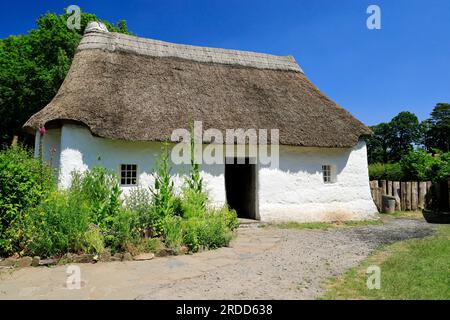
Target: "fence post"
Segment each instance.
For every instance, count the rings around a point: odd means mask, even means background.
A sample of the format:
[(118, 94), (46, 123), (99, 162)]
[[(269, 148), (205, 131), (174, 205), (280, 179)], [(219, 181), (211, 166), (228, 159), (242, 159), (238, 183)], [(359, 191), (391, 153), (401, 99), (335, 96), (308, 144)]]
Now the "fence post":
[(374, 202), (377, 207), (378, 211), (379, 210), (378, 197), (378, 188), (379, 190), (378, 184), (378, 180), (373, 180), (369, 182), (370, 184), (370, 189), (372, 197), (372, 198)]
[(406, 202), (405, 200), (406, 209), (407, 211), (411, 211), (411, 182), (406, 182)]
[(404, 211), (406, 210), (406, 192), (407, 194), (406, 182), (401, 182), (401, 193), (400, 197), (401, 201), (401, 210)]
[(387, 181), (387, 195), (392, 196), (393, 196), (392, 183), (392, 181)]
[(411, 182), (411, 210), (413, 211), (417, 211), (418, 207), (418, 182)]
[(419, 191), (418, 204), (418, 208), (423, 209), (425, 208), (425, 198), (427, 191), (427, 182), (419, 182)]
[(381, 180), (380, 183), (381, 191), (381, 195), (385, 195), (387, 194), (386, 191), (386, 180)]
[[(431, 181), (427, 181), (426, 184), (426, 196), (428, 195), (429, 198), (430, 194), (432, 187), (433, 183)], [(425, 202), (425, 206), (426, 208), (428, 203), (426, 202)]]
[(391, 184), (393, 184), (393, 196), (395, 197), (396, 201), (396, 210), (399, 211), (401, 210), (400, 186), (400, 182), (399, 181), (395, 181)]

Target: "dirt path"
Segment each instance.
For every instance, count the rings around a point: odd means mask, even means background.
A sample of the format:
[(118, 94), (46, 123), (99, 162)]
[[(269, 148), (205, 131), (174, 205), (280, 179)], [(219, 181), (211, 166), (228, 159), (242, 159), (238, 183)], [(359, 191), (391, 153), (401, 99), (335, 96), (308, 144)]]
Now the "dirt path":
[(241, 229), (237, 238), (231, 247), (187, 256), (160, 258), (144, 262), (121, 262), (90, 264), (80, 264), (83, 287), (77, 290), (70, 290), (65, 287), (67, 265), (51, 268), (26, 268), (14, 271), (0, 271), (0, 299), (190, 299), (314, 299), (322, 293), (321, 282), (327, 278), (340, 274), (365, 258), (375, 249), (381, 245), (404, 239), (427, 236), (433, 232), (432, 226), (421, 220), (411, 219), (393, 219), (383, 225), (338, 229), (327, 231), (278, 229), (274, 227)]

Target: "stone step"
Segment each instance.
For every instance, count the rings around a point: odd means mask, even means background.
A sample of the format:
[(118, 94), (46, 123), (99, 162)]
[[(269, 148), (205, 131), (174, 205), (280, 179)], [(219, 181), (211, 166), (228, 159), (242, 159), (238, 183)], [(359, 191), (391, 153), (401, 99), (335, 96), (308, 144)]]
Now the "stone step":
[(258, 220), (241, 218), (238, 218), (239, 224), (239, 228), (256, 228), (261, 227), (267, 223), (262, 222)]

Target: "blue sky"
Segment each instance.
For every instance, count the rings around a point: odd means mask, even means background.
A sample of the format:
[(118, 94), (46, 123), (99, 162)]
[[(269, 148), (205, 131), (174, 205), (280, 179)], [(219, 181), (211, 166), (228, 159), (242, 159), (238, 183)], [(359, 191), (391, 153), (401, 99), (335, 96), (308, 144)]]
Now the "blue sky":
[[(38, 0), (23, 1), (17, 0), (0, 3), (0, 37), (23, 33), (35, 27), (36, 18), (47, 11), (61, 13), (64, 8), (72, 4), (79, 5), (83, 11), (95, 13), (101, 18), (114, 22), (125, 18), (131, 31), (139, 36), (180, 43), (256, 51), (282, 55), (293, 55), (308, 76), (322, 91), (365, 123), (370, 125), (389, 120), (400, 111), (408, 110), (416, 113), (421, 120), (427, 118), (436, 102), (450, 102), (450, 0), (389, 0), (385, 1), (345, 0), (328, 1), (324, 0), (226, 0), (170, 1), (130, 0), (124, 1)], [(370, 30), (366, 28), (367, 8), (371, 3), (381, 7), (381, 30)]]

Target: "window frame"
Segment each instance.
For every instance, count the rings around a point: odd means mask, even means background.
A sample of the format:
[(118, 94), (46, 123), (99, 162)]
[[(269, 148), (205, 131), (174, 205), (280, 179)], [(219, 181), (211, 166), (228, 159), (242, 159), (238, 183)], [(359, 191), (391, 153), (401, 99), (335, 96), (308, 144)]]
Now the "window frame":
[(322, 164), (322, 180), (324, 184), (333, 184), (337, 182), (336, 166), (329, 164)]
[[(123, 187), (133, 187), (138, 185), (138, 165), (134, 163), (122, 163), (120, 164), (119, 165), (119, 172), (120, 186)], [(128, 176), (128, 173), (130, 173), (130, 176)], [(134, 178), (134, 184), (133, 182), (132, 184), (133, 180)], [(125, 166), (125, 169), (122, 167)], [(134, 172), (134, 177), (133, 175)]]

